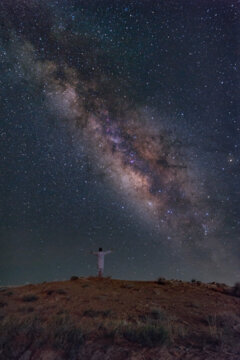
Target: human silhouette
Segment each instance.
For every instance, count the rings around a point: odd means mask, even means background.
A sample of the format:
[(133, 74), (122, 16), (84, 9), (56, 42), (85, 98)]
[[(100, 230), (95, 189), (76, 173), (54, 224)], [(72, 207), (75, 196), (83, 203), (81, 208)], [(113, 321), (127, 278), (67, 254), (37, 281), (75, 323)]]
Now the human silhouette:
[(105, 251), (104, 252), (102, 248), (98, 248), (100, 249), (96, 252), (91, 251), (93, 252), (91, 252), (92, 254), (97, 256), (98, 258), (97, 262), (98, 268), (98, 277), (101, 278), (103, 277), (104, 265), (104, 259), (105, 255), (112, 253), (112, 250)]

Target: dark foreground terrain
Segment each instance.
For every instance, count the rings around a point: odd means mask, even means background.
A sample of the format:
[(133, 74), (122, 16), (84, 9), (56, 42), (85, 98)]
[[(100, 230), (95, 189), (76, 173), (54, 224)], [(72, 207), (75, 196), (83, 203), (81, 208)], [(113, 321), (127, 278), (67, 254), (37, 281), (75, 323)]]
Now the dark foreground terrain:
[(239, 286), (231, 288), (223, 284), (205, 284), (195, 281), (189, 283), (178, 281), (160, 279), (156, 282), (124, 281), (120, 280), (72, 277), (69, 281), (46, 283), (16, 287), (0, 287), (0, 359), (35, 360), (88, 360), (150, 360), (193, 359), (240, 360), (240, 307)]

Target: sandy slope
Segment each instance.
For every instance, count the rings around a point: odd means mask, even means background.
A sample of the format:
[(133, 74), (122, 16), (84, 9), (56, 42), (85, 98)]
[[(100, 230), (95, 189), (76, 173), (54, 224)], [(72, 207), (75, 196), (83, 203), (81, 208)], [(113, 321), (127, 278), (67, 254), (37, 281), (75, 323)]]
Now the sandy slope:
[(231, 289), (224, 285), (219, 284), (185, 283), (180, 281), (144, 282), (89, 278), (80, 278), (76, 280), (47, 283), (12, 288), (0, 288), (0, 359), (37, 360), (85, 359), (102, 360), (106, 359), (113, 360), (136, 359), (140, 360), (200, 359), (204, 360), (213, 359), (229, 359), (240, 360), (240, 298), (230, 295)]

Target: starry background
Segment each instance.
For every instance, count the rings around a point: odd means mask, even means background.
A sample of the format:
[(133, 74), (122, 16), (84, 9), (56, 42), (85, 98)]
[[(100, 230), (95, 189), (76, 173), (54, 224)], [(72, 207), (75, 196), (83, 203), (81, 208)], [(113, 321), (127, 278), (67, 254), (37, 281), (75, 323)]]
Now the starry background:
[(107, 257), (105, 274), (124, 279), (153, 280), (160, 276), (188, 280), (217, 281), (232, 284), (240, 277), (240, 190), (240, 134), (238, 90), (239, 86), (239, 28), (240, 2), (225, 0), (189, 1), (180, 0), (139, 1), (27, 0), (2, 0), (0, 6), (0, 87), (0, 145), (1, 163), (0, 191), (1, 285), (67, 279), (72, 275), (87, 276), (96, 274), (96, 259), (88, 253), (102, 245), (103, 249), (114, 248), (115, 252)]

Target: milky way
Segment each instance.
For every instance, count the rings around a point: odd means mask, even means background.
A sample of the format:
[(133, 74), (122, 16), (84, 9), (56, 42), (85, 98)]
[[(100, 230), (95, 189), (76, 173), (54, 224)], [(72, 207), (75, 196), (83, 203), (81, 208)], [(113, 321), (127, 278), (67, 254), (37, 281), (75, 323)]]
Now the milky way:
[[(103, 85), (101, 79), (93, 77), (90, 81), (82, 79), (76, 68), (70, 68), (66, 63), (60, 66), (54, 62), (38, 60), (30, 44), (23, 44), (19, 49), (23, 59), (23, 70), (30, 67), (32, 71), (30, 81), (38, 81), (44, 88), (44, 94), (49, 107), (53, 109), (61, 118), (67, 120), (72, 132), (81, 134), (85, 140), (97, 166), (109, 180), (110, 186), (114, 186), (118, 192), (132, 204), (134, 210), (143, 220), (151, 224), (157, 231), (171, 233), (184, 231), (186, 235), (191, 235), (191, 231), (198, 232), (202, 236), (215, 220), (210, 223), (204, 218), (204, 212), (196, 179), (191, 173), (184, 155), (179, 153), (181, 148), (176, 134), (170, 135), (156, 124), (161, 123), (161, 118), (154, 119), (150, 113), (137, 108), (133, 108), (126, 101), (119, 101), (114, 93), (105, 100), (105, 93), (101, 94), (100, 90)], [(111, 112), (111, 104), (115, 102), (117, 104)], [(61, 77), (58, 76), (61, 70)]]
[[(5, 73), (10, 74), (5, 82), (28, 89), (33, 98), (42, 100), (42, 113), (38, 115), (39, 119), (50, 116), (55, 120), (50, 127), (63, 129), (72, 141), (71, 162), (82, 150), (87, 158), (87, 166), (92, 169), (89, 176), (85, 171), (82, 176), (88, 176), (111, 194), (108, 200), (107, 195), (99, 202), (111, 201), (126, 212), (126, 218), (132, 220), (150, 234), (144, 243), (160, 247), (165, 246), (181, 263), (185, 259), (194, 259), (202, 269), (207, 265), (217, 274), (225, 258), (232, 254), (232, 264), (235, 275), (238, 261), (232, 251), (233, 245), (226, 245), (230, 227), (235, 240), (238, 223), (236, 205), (229, 207), (229, 198), (234, 196), (237, 175), (229, 167), (240, 163), (233, 151), (238, 151), (238, 141), (232, 135), (221, 143), (228, 125), (223, 125), (222, 114), (235, 113), (221, 107), (214, 94), (215, 80), (222, 76), (222, 59), (215, 77), (210, 81), (213, 71), (210, 65), (215, 57), (221, 59), (222, 53), (210, 52), (211, 44), (200, 40), (199, 31), (204, 39), (209, 39), (208, 32), (212, 25), (200, 19), (208, 19), (209, 13), (216, 11), (225, 16), (225, 6), (230, 15), (235, 11), (234, 7), (227, 9), (224, 0), (218, 10), (212, 10), (201, 6), (202, 18), (189, 7), (200, 22), (199, 28), (192, 28), (187, 39), (186, 24), (177, 18), (178, 6), (172, 10), (163, 4), (165, 21), (161, 23), (161, 3), (148, 6), (128, 2), (123, 6), (118, 0), (113, 7), (107, 0), (97, 9), (83, 1), (78, 4), (74, 2), (3, 1), (1, 7), (2, 32), (1, 43)], [(84, 164), (75, 160), (75, 173), (79, 175)], [(91, 204), (86, 211), (101, 213), (97, 205)], [(122, 230), (129, 226), (129, 221), (121, 220), (123, 225), (117, 224)], [(73, 189), (78, 192), (78, 175), (75, 176)], [(64, 139), (60, 136), (54, 140), (61, 146)], [(83, 196), (79, 200), (79, 209), (84, 209)], [(103, 212), (101, 222), (105, 222), (110, 217)], [(225, 83), (220, 78), (216, 93)], [(228, 177), (223, 179), (222, 174), (227, 167)], [(88, 233), (92, 233), (92, 227), (90, 219)], [(215, 131), (215, 123), (223, 127)], [(219, 115), (214, 114), (219, 105)], [(171, 18), (172, 26), (167, 25)], [(206, 57), (207, 50), (211, 54)], [(38, 126), (33, 122), (30, 126)], [(229, 138), (233, 141), (228, 145)]]

